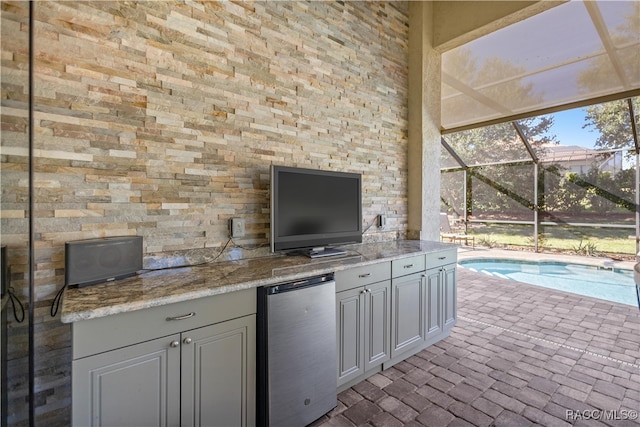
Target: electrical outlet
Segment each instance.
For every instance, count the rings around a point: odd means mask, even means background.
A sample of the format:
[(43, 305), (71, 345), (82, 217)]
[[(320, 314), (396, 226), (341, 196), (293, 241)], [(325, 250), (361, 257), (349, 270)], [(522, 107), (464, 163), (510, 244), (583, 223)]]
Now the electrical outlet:
[(230, 237), (235, 238), (241, 237), (245, 236), (245, 220), (240, 218), (231, 218), (230, 221)]

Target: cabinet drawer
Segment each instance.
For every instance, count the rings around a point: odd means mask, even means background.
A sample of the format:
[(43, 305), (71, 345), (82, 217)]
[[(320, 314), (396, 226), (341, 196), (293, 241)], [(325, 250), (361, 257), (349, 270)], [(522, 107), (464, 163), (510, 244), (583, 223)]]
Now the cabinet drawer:
[(431, 253), (426, 255), (426, 268), (428, 269), (442, 266), (448, 264), (455, 263), (457, 260), (457, 253), (456, 249), (449, 249), (449, 250)]
[(400, 259), (392, 261), (392, 277), (394, 278), (399, 277), (418, 272), (425, 271), (425, 254)]
[(335, 276), (336, 282), (336, 292), (351, 289), (368, 284), (374, 283), (390, 279), (391, 275), (391, 262), (383, 262), (376, 264), (362, 266), (336, 272)]
[(159, 306), (98, 318), (79, 321), (72, 324), (72, 338), (73, 360), (79, 358), (185, 331), (256, 313), (256, 289), (251, 289), (239, 291)]

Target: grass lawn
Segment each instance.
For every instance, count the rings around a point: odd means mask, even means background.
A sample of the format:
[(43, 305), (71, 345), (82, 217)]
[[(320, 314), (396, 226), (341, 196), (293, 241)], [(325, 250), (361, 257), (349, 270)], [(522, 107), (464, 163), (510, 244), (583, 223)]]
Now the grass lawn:
[[(596, 255), (600, 253), (627, 255), (634, 255), (636, 251), (634, 235), (636, 231), (629, 229), (595, 228), (560, 226), (540, 226), (539, 248), (543, 250), (548, 249), (558, 250), (587, 255)], [(476, 244), (495, 247), (508, 246), (533, 247), (533, 226), (529, 225), (494, 224), (475, 224), (467, 231), (476, 237)]]

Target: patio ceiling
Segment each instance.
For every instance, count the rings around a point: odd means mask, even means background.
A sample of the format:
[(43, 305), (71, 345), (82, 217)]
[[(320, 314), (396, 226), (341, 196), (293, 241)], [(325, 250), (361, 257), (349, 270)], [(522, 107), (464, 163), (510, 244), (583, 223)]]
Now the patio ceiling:
[(570, 1), (448, 51), (442, 54), (442, 131), (446, 133), (542, 114), (594, 103), (640, 95), (640, 1)]

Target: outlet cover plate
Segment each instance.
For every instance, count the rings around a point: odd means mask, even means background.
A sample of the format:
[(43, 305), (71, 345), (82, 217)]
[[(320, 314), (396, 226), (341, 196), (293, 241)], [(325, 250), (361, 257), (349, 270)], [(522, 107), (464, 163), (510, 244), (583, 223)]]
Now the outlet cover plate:
[(230, 221), (230, 236), (234, 238), (242, 237), (245, 236), (245, 220), (241, 218), (231, 218)]

